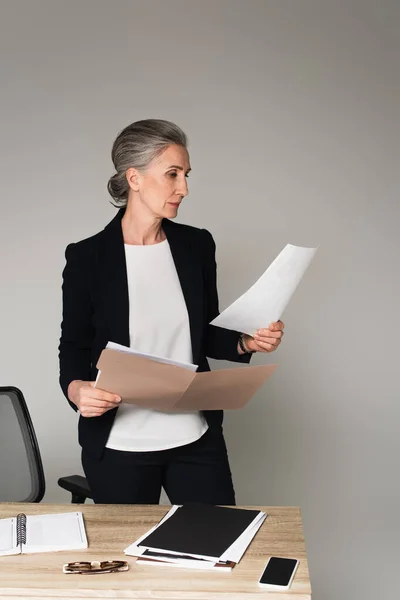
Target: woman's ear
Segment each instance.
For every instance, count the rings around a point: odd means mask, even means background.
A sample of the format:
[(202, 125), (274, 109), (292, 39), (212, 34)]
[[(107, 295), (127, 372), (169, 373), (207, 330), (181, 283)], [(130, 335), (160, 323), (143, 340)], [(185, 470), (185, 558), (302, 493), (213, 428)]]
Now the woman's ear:
[(139, 174), (138, 170), (132, 167), (133, 168), (129, 168), (126, 172), (126, 178), (129, 186), (132, 190), (137, 192), (139, 189)]

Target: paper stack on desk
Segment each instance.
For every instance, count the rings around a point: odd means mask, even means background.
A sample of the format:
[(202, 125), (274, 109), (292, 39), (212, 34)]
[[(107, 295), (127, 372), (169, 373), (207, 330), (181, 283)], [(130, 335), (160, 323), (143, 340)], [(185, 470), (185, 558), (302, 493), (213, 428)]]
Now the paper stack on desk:
[(267, 516), (263, 511), (197, 504), (189, 504), (182, 506), (174, 505), (159, 523), (149, 531), (124, 550), (126, 554), (138, 557), (137, 564), (167, 566), (200, 569), (215, 569), (223, 571), (229, 571), (238, 563)]

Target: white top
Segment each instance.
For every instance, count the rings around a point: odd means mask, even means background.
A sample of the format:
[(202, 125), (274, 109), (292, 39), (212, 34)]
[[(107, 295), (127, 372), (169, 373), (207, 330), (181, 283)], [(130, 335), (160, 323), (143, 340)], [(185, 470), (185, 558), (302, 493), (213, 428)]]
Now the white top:
[[(130, 347), (139, 351), (153, 354), (189, 363), (193, 362), (188, 314), (185, 302), (169, 245), (167, 240), (153, 245), (125, 245), (129, 300), (129, 321)], [(208, 428), (204, 415), (197, 411), (171, 413), (138, 407), (122, 402), (118, 409), (106, 446), (111, 449), (127, 451), (151, 451), (162, 450), (188, 444), (200, 438)]]

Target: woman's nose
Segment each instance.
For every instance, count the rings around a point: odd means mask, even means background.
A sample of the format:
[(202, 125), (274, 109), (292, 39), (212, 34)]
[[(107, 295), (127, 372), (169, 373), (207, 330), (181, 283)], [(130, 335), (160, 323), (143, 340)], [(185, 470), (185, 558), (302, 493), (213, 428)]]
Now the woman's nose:
[(184, 179), (180, 184), (177, 190), (177, 194), (184, 196), (186, 196), (188, 193), (188, 185), (186, 179)]

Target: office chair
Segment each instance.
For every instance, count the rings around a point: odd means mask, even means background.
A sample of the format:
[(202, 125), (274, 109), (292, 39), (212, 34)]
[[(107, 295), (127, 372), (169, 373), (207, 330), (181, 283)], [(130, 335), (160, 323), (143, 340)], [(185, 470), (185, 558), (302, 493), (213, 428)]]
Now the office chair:
[[(27, 405), (21, 390), (15, 387), (0, 387), (0, 502), (41, 502), (45, 492), (45, 479), (41, 457), (36, 436)], [(90, 489), (85, 478), (78, 475), (59, 478), (58, 484), (71, 493), (71, 503), (85, 502), (86, 498), (92, 498)]]

